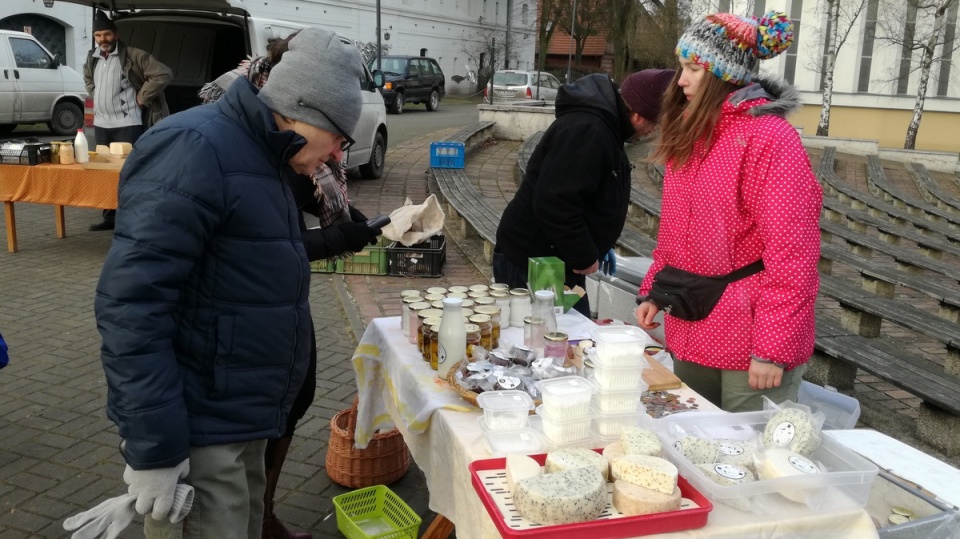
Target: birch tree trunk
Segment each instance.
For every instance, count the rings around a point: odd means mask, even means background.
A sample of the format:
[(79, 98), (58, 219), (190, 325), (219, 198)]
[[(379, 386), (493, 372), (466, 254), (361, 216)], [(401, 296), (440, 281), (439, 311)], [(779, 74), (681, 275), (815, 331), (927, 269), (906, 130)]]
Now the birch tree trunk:
[(824, 86), (822, 92), (822, 105), (816, 136), (828, 136), (832, 101), (833, 86), (837, 52), (837, 43), (839, 20), (840, 0), (829, 0), (828, 24), (830, 28), (826, 53), (827, 57), (823, 75), (824, 79)]
[(954, 0), (939, 0), (934, 6), (934, 27), (928, 39), (923, 45), (920, 66), (920, 76), (912, 118), (907, 130), (904, 149), (915, 149), (916, 140), (924, 107), (927, 88), (935, 50), (946, 23), (948, 9)]

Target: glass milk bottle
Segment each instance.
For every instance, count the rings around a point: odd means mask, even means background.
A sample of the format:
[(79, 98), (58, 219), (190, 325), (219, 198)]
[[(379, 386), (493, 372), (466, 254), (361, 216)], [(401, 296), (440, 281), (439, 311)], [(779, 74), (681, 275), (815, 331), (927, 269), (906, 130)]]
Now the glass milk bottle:
[(446, 379), (448, 371), (456, 364), (465, 359), (466, 345), (466, 331), (461, 298), (447, 298), (443, 299), (443, 317), (437, 334), (438, 350), (438, 377)]

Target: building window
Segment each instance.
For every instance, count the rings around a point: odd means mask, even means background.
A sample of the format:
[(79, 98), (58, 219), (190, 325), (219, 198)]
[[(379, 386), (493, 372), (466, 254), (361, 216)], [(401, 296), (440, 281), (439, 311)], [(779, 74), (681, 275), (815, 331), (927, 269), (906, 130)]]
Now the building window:
[(798, 56), (798, 52), (800, 48), (801, 30), (801, 16), (803, 9), (803, 0), (793, 0), (791, 4), (791, 21), (793, 25), (794, 37), (794, 41), (790, 48), (787, 48), (785, 62), (784, 79), (792, 85), (795, 78)]
[(909, 3), (907, 7), (906, 18), (904, 29), (903, 40), (896, 93), (905, 95), (908, 91), (912, 62), (913, 46), (916, 39), (916, 29), (917, 7), (915, 3)]
[(954, 42), (956, 35), (958, 12), (958, 3), (954, 3), (949, 9), (948, 13), (948, 17), (945, 28), (942, 55), (940, 66), (937, 91), (937, 96), (947, 96), (952, 64), (952, 57), (954, 49)]
[(869, 0), (867, 6), (865, 17), (865, 22), (860, 61), (860, 68), (858, 81), (857, 92), (864, 93), (869, 92), (870, 79), (875, 41), (879, 0)]
[(521, 8), (521, 17), (522, 25), (527, 26), (529, 23), (529, 10), (527, 4), (523, 4)]

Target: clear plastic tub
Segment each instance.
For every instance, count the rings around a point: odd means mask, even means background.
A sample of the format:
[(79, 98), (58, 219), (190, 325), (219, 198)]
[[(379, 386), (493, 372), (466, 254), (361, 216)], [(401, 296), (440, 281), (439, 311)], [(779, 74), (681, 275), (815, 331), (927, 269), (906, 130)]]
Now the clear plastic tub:
[(777, 507), (789, 502), (778, 494), (785, 491), (792, 498), (801, 498), (812, 511), (832, 511), (865, 507), (870, 494), (871, 486), (879, 471), (876, 466), (831, 438), (824, 436), (821, 445), (809, 458), (827, 470), (818, 474), (777, 478), (733, 485), (721, 485), (708, 478), (700, 469), (685, 458), (673, 445), (678, 439), (687, 434), (710, 439), (730, 438), (743, 439), (762, 433), (768, 421), (777, 412), (769, 411), (722, 414), (707, 414), (696, 412), (668, 416), (656, 421), (644, 418), (643, 425), (654, 430), (662, 440), (665, 456), (677, 466), (682, 476), (713, 501), (741, 507), (758, 514), (776, 514)]
[(478, 405), (483, 409), (483, 418), (484, 426), (490, 430), (514, 430), (526, 428), (528, 424), (529, 411), (534, 409), (534, 403), (528, 392), (515, 390), (501, 390), (499, 391), (489, 391), (480, 393), (477, 398)]
[(587, 417), (590, 412), (591, 397), (598, 389), (596, 384), (580, 376), (566, 376), (542, 380), (536, 383), (541, 393), (543, 409), (552, 417), (559, 421), (570, 419)]
[(644, 409), (642, 402), (642, 390), (638, 389), (615, 390), (601, 389), (593, 395), (593, 408), (600, 413), (615, 413), (636, 412)]
[(600, 390), (635, 390), (640, 393), (645, 390), (647, 386), (642, 377), (643, 369), (649, 365), (645, 360), (632, 365), (620, 366), (611, 365), (600, 358), (595, 351), (588, 351), (589, 360), (593, 367), (593, 378)]
[(799, 389), (798, 402), (809, 406), (812, 412), (824, 412), (825, 418), (824, 429), (854, 429), (861, 412), (859, 401), (855, 398), (844, 394), (831, 387), (825, 387), (803, 380)]
[(619, 437), (622, 429), (628, 426), (639, 426), (641, 421), (640, 414), (646, 412), (604, 413), (600, 413), (594, 409), (593, 429), (596, 434), (605, 439), (609, 437)]
[(593, 420), (593, 414), (589, 413), (576, 418), (558, 418), (543, 406), (539, 406), (536, 411), (540, 420), (542, 431), (549, 444), (556, 446), (579, 442), (588, 439), (592, 439), (591, 425)]
[(641, 329), (633, 326), (622, 326), (601, 326), (592, 330), (591, 334), (597, 354), (604, 363), (610, 366), (630, 366), (641, 363), (644, 358), (644, 350), (647, 344), (652, 343), (652, 339)]
[(484, 438), (488, 451), (494, 456), (504, 456), (511, 453), (515, 453), (528, 455), (541, 453), (546, 450), (546, 442), (538, 431), (530, 428), (502, 431), (485, 431)]

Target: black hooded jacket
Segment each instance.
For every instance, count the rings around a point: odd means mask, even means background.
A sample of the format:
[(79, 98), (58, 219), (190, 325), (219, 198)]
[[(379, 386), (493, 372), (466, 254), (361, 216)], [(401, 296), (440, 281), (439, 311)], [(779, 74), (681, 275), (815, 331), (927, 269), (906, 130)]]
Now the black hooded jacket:
[(525, 176), (514, 198), (504, 211), (497, 232), (497, 250), (515, 265), (526, 268), (528, 257), (556, 256), (566, 264), (568, 285), (572, 279), (571, 269), (587, 269), (613, 246), (621, 233), (627, 213), (631, 183), (630, 172), (632, 167), (622, 146), (635, 133), (626, 107), (615, 85), (605, 74), (588, 75), (560, 88), (556, 102), (556, 119), (546, 131), (530, 158)]

